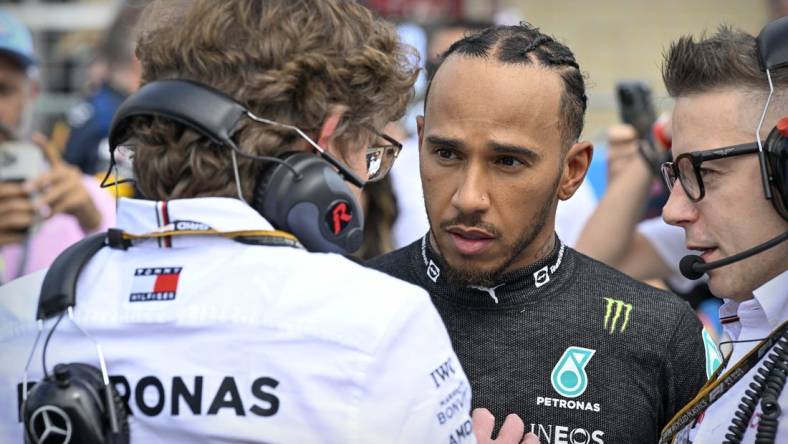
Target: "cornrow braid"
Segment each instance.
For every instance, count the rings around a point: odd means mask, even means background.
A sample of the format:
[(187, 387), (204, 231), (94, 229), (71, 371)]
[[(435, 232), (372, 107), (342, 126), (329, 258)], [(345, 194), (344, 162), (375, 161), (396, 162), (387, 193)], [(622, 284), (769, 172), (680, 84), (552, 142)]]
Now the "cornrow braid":
[(523, 50), (523, 54), (527, 54), (527, 53), (532, 51), (541, 45), (545, 43), (551, 42), (553, 40), (548, 36), (544, 35), (540, 35)]
[(584, 116), (587, 106), (584, 77), (572, 52), (569, 48), (526, 22), (522, 22), (517, 26), (496, 26), (488, 28), (476, 34), (468, 36), (456, 42), (442, 55), (441, 61), (455, 54), (467, 57), (480, 58), (494, 57), (497, 61), (507, 64), (537, 65), (558, 71), (565, 86), (561, 99), (561, 115), (559, 123), (564, 144), (567, 148), (579, 138), (584, 126)]

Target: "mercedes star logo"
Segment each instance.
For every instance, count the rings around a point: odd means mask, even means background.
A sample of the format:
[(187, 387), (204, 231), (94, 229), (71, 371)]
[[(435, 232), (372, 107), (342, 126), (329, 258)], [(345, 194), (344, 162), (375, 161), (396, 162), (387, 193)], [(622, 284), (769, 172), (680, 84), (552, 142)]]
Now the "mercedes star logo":
[(48, 443), (69, 444), (72, 433), (72, 424), (67, 414), (59, 407), (52, 405), (45, 405), (40, 407), (32, 414), (30, 422), (28, 426), (30, 434), (35, 444)]

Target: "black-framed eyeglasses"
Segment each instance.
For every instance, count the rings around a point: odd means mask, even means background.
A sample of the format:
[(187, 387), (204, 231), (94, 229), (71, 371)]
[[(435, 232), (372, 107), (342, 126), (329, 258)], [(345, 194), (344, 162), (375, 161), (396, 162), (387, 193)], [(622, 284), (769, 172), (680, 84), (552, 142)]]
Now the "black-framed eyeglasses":
[(389, 172), (400, 152), (402, 148), (402, 144), (392, 137), (378, 131), (370, 126), (365, 126), (376, 135), (375, 143), (366, 149), (366, 160), (368, 176), (367, 182), (374, 182), (383, 179)]
[(678, 178), (685, 193), (692, 202), (699, 202), (705, 195), (705, 190), (701, 168), (702, 162), (713, 160), (742, 155), (758, 153), (759, 148), (756, 142), (731, 146), (711, 150), (690, 152), (680, 155), (672, 162), (666, 162), (661, 165), (661, 173), (670, 192)]

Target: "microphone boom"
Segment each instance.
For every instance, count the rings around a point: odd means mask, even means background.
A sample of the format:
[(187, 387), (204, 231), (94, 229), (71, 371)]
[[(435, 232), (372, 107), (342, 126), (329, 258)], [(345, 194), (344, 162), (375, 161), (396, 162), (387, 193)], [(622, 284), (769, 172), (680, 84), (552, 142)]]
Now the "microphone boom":
[(733, 263), (752, 256), (775, 246), (788, 239), (788, 230), (780, 235), (752, 248), (720, 260), (709, 263), (706, 263), (699, 255), (688, 255), (682, 258), (680, 262), (679, 267), (681, 274), (688, 279), (693, 280), (697, 280), (708, 271), (714, 269)]

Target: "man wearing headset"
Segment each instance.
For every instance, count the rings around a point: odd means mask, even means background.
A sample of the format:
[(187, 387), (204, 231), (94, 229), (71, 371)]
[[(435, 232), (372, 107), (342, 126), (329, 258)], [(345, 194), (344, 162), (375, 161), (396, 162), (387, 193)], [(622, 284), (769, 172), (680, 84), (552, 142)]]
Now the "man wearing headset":
[[(721, 349), (724, 360), (717, 377), (687, 406), (680, 412), (663, 433), (663, 441), (706, 443), (733, 442), (755, 442), (756, 435), (768, 442), (785, 442), (788, 436), (788, 391), (782, 387), (788, 367), (788, 341), (785, 330), (788, 313), (788, 243), (780, 243), (788, 229), (785, 183), (788, 125), (788, 69), (769, 69), (774, 91), (758, 134), (759, 124), (769, 93), (769, 84), (759, 54), (754, 36), (723, 26), (716, 34), (696, 40), (689, 35), (672, 43), (667, 53), (663, 75), (668, 92), (676, 99), (673, 115), (673, 162), (663, 165), (663, 173), (672, 192), (663, 212), (665, 222), (684, 228), (686, 248), (700, 252), (700, 258), (689, 256), (682, 261), (682, 274), (697, 278), (707, 271), (710, 291), (726, 301), (719, 310), (724, 332)], [(758, 138), (764, 147), (766, 176), (774, 179), (768, 184), (772, 200), (766, 200), (759, 160)], [(760, 245), (770, 248), (755, 254), (749, 253), (729, 265), (711, 264)], [(772, 42), (785, 42), (786, 19), (782, 19), (782, 36)], [(770, 46), (764, 39), (759, 46), (761, 53), (769, 52)]]
[[(143, 15), (137, 49), (143, 68), (143, 87), (119, 109), (109, 138), (112, 149), (122, 142), (132, 151), (137, 185), (149, 200), (121, 199), (118, 210), (118, 228), (79, 273), (74, 305), (59, 312), (59, 329), (35, 348), (37, 298), (42, 293), (37, 313), (49, 312), (42, 272), (11, 282), (0, 294), (0, 442), (22, 442), (23, 426), (17, 421), (21, 400), (26, 435), (34, 442), (59, 434), (86, 439), (86, 424), (98, 423), (98, 433), (125, 436), (121, 417), (128, 410), (130, 435), (135, 442), (475, 442), (469, 413), (471, 390), (439, 317), (425, 291), (361, 266), (337, 254), (312, 253), (305, 250), (344, 251), (357, 241), (351, 229), (360, 227), (356, 186), (385, 174), (396, 156), (396, 143), (378, 130), (403, 114), (417, 73), (393, 28), (354, 2), (335, 0), (197, 0), (192, 2), (163, 0), (151, 4)], [(118, 396), (90, 414), (91, 396), (55, 403), (57, 393), (71, 393), (78, 381), (87, 381), (106, 396), (114, 385)], [(79, 367), (53, 363), (101, 363), (91, 382)], [(524, 426), (513, 417), (507, 440), (519, 443)], [(293, 204), (283, 219), (265, 205)], [(492, 421), (484, 413), (476, 422), (484, 432)], [(45, 320), (44, 331), (54, 332), (53, 321)], [(219, 120), (238, 110), (231, 123)], [(285, 161), (276, 157), (294, 151)]]

